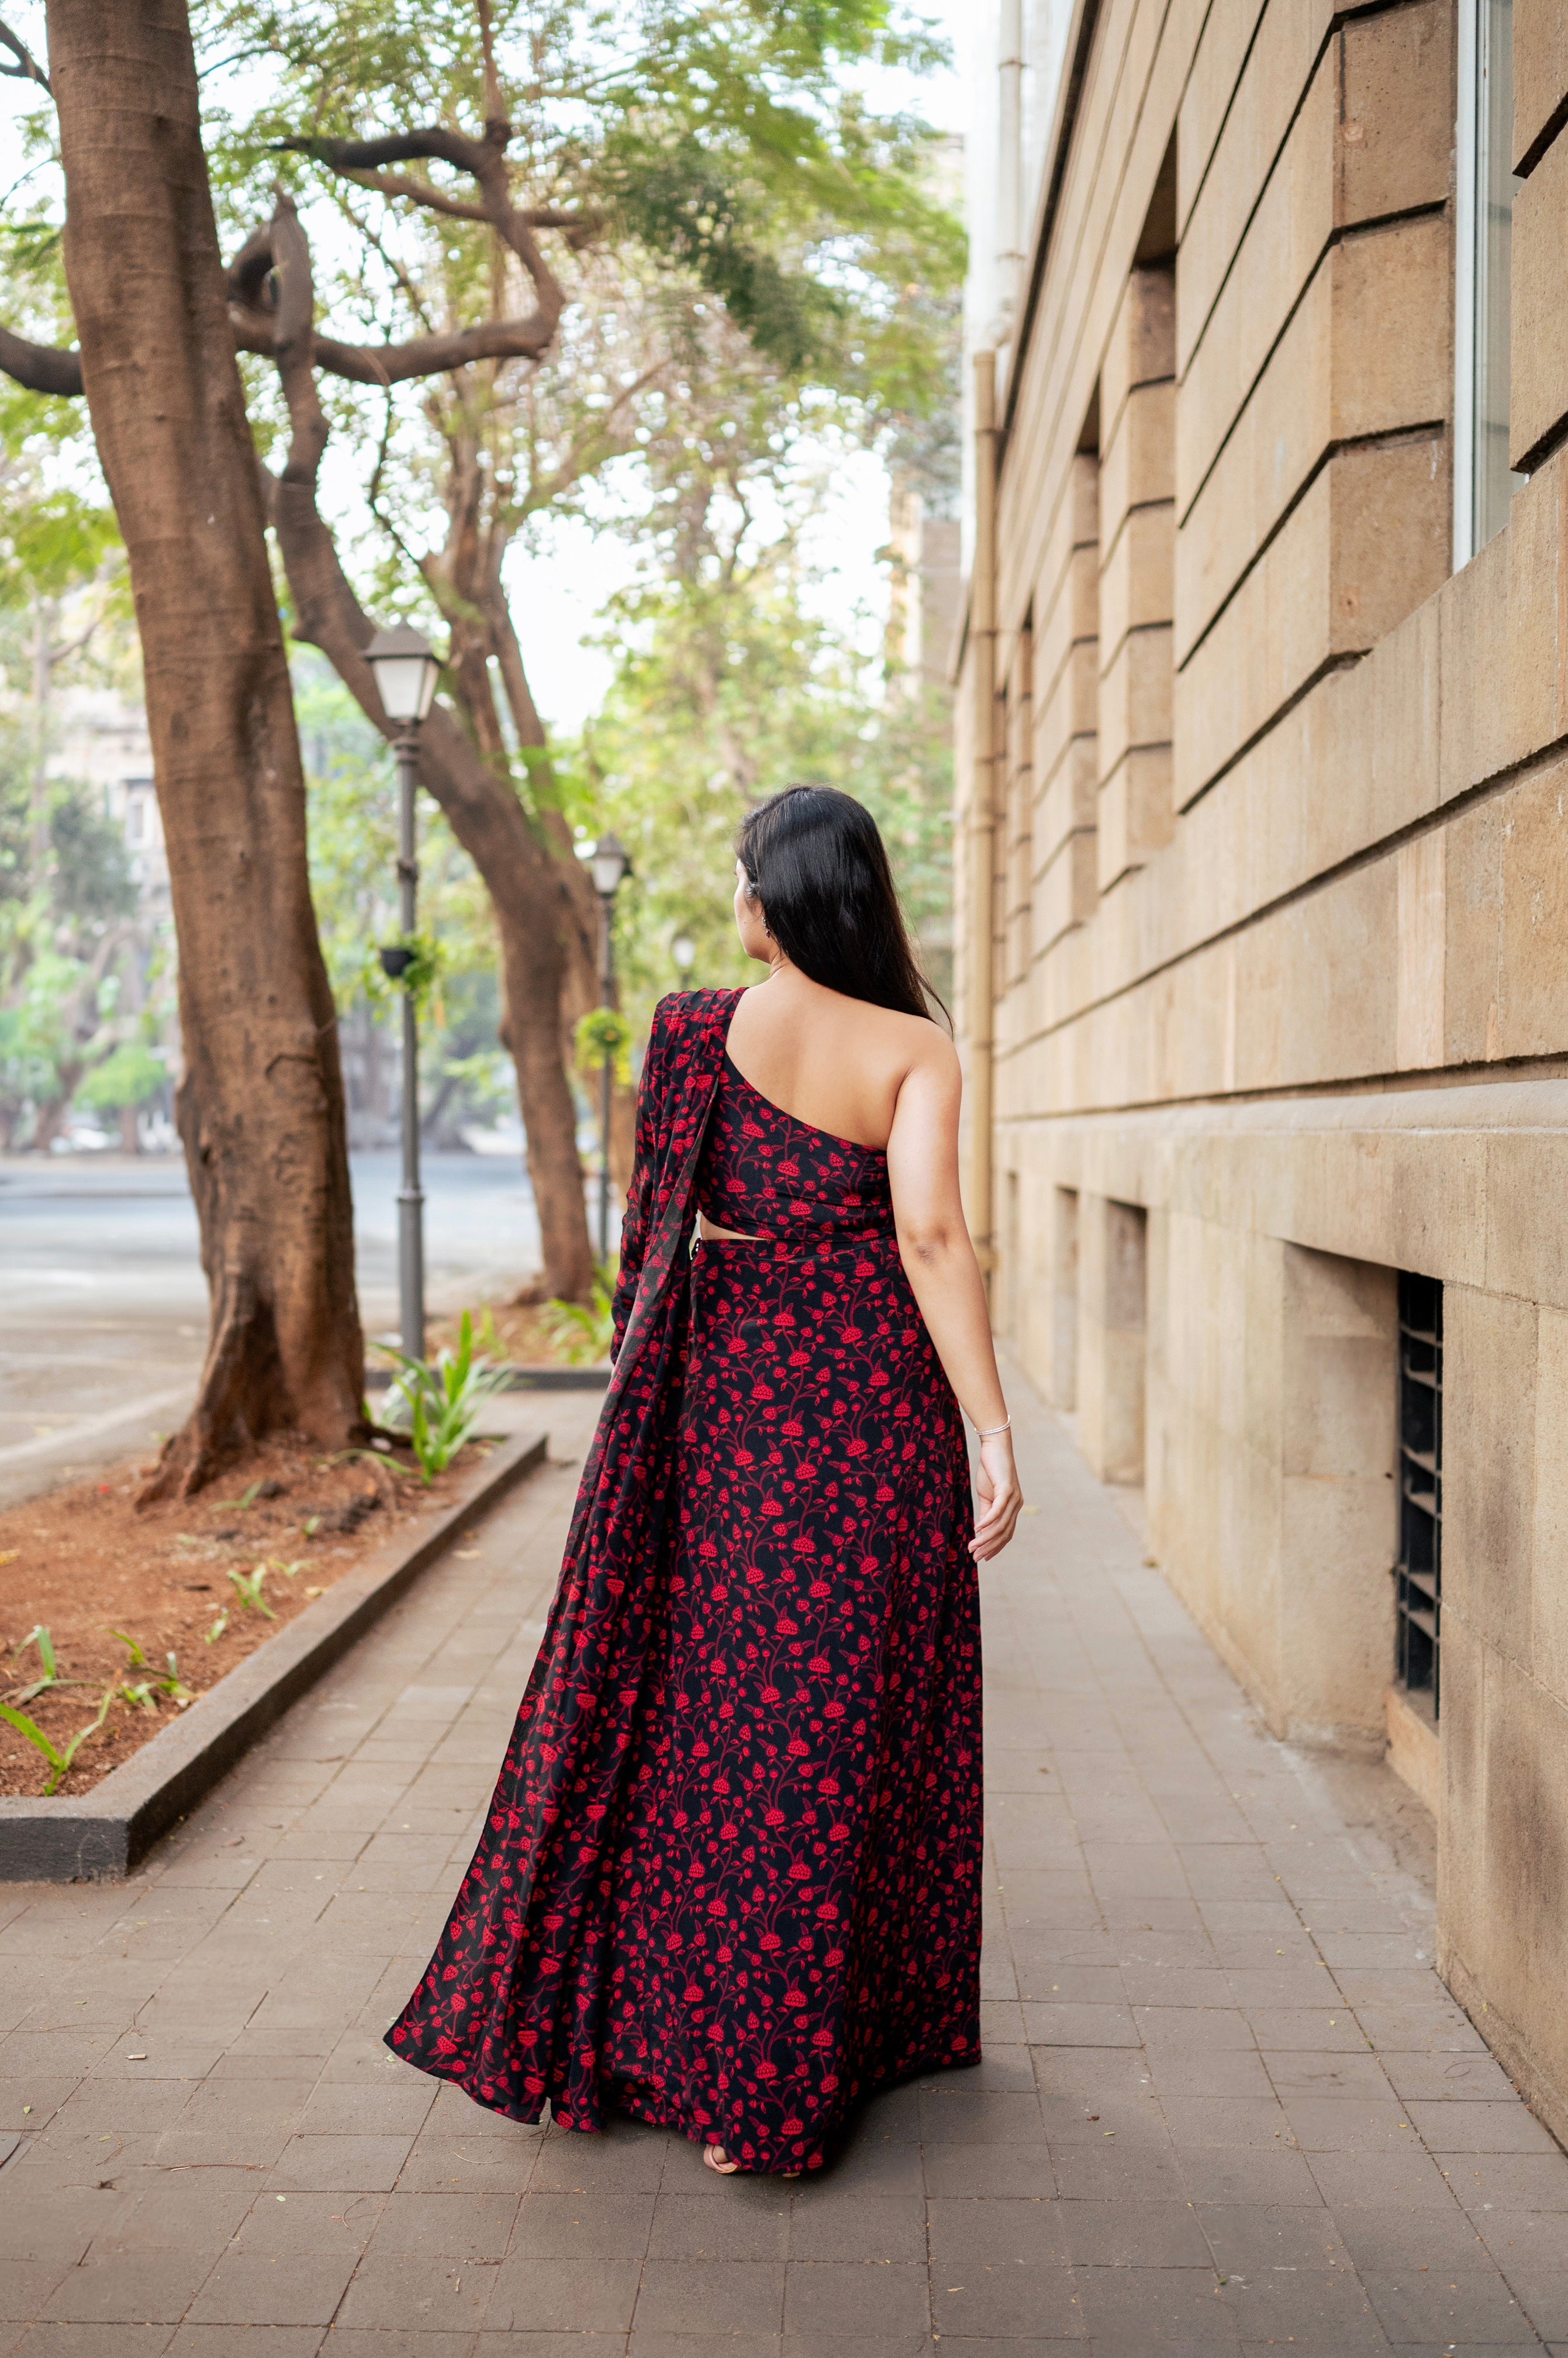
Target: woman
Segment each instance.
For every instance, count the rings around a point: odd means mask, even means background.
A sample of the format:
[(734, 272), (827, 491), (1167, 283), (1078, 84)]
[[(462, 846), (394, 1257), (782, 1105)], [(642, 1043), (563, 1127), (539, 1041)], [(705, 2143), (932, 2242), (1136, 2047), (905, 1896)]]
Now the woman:
[[(636, 1162), (622, 1239), (613, 1371), (577, 1502), (557, 1595), (479, 1847), (427, 1974), (387, 2039), (396, 2052), (511, 2117), (597, 2130), (611, 2107), (701, 2141), (709, 2167), (792, 2176), (820, 2166), (852, 2105), (908, 2073), (977, 2061), (980, 1887), (980, 1677), (976, 1567), (1008, 1543), (1022, 1503), (981, 1283), (957, 1189), (958, 1060), (926, 1008), (880, 835), (860, 805), (830, 789), (795, 787), (752, 812), (740, 837), (735, 914), (744, 949), (770, 969), (762, 985), (673, 996), (657, 1010), (640, 1094)], [(980, 1521), (973, 1525), (960, 1403), (979, 1431)]]

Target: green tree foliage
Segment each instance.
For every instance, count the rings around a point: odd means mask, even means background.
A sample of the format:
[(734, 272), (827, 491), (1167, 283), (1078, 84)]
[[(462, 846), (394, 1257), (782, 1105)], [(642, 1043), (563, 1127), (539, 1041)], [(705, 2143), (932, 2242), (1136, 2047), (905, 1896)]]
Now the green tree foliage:
[(115, 1111), (146, 1106), (159, 1096), (168, 1084), (168, 1075), (165, 1062), (139, 1039), (122, 1043), (87, 1074), (75, 1091), (77, 1103), (88, 1109)]
[(751, 803), (794, 783), (829, 784), (860, 798), (879, 820), (933, 986), (945, 996), (949, 978), (952, 777), (948, 713), (938, 691), (914, 697), (882, 681), (881, 663), (809, 609), (813, 581), (794, 544), (784, 543), (713, 584), (658, 583), (618, 600), (611, 619), (623, 656), (601, 714), (585, 733), (574, 769), (583, 833), (613, 827), (633, 851), (635, 874), (620, 897), (618, 957), (629, 1012), (641, 1037), (658, 996), (683, 984), (670, 945), (685, 934), (697, 950), (691, 982), (732, 985), (760, 979), (740, 950), (730, 911), (736, 829)]
[[(525, 665), (500, 587), (508, 546), (539, 519), (582, 504), (588, 486), (612, 463), (680, 449), (695, 388), (721, 369), (769, 411), (781, 464), (808, 397), (864, 434), (946, 401), (947, 359), (927, 315), (951, 301), (962, 270), (962, 233), (933, 189), (926, 126), (869, 107), (860, 86), (874, 69), (930, 67), (942, 53), (925, 25), (882, 0), (747, 0), (723, 10), (677, 0), (613, 9), (589, 0), (206, 0), (196, 19), (210, 56), (244, 55), (246, 109), (222, 109), (216, 75), (209, 139), (235, 242), (270, 210), (275, 178), (287, 185), (313, 241), (325, 326), (370, 340), (474, 329), (547, 300), (475, 207), (473, 183), (426, 154), (357, 165), (342, 144), (506, 121), (514, 204), (525, 205), (563, 309), (544, 356), (501, 357), (373, 391), (324, 375), (322, 390), (335, 434), (356, 442), (369, 516), (337, 494), (365, 602), (379, 612), (438, 613), (453, 633), (449, 686), (482, 752), (541, 816), (557, 805), (551, 767), (530, 726), (532, 697), (513, 679)], [(255, 413), (281, 422), (267, 370), (251, 362)], [(497, 710), (493, 665), (509, 710)]]

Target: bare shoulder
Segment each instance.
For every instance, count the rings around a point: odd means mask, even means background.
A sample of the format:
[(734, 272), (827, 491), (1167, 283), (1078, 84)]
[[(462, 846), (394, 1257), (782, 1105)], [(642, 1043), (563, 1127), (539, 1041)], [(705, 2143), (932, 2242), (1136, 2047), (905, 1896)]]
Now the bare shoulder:
[(947, 1033), (934, 1021), (900, 1013), (890, 1017), (900, 1028), (900, 1044), (906, 1059), (906, 1078), (917, 1076), (948, 1087), (957, 1087), (960, 1076), (960, 1064), (956, 1045)]

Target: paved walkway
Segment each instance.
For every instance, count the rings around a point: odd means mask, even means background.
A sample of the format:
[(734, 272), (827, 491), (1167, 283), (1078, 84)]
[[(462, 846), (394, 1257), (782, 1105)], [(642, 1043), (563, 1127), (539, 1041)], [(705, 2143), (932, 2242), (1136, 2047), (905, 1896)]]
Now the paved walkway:
[[(454, 1552), (126, 1887), (0, 1892), (0, 2127), (24, 2136), (0, 2179), (1, 2350), (44, 2358), (1196, 2358), (1290, 2346), (1299, 2358), (1568, 2348), (1568, 2163), (1521, 2104), (1432, 1972), (1430, 1896), (1360, 1818), (1397, 1820), (1385, 1771), (1356, 1787), (1270, 1741), (1066, 1441), (1014, 1385), (1027, 1485), (1041, 1509), (988, 1587), (991, 1885), (986, 2061), (979, 2071), (903, 2088), (872, 2106), (840, 2167), (804, 2188), (713, 2178), (689, 2146), (628, 2125), (600, 2140), (508, 2125), (394, 2061), (379, 2033), (420, 1969), (472, 1838), (540, 1628), (576, 1471), (544, 1472)], [(558, 1456), (584, 1446), (583, 1403), (548, 1402)]]

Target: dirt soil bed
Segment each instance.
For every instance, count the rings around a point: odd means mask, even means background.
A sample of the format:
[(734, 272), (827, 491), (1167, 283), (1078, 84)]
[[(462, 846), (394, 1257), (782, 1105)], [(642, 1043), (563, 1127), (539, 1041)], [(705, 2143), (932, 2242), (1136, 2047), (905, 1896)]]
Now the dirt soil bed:
[[(336, 1461), (306, 1445), (276, 1443), (253, 1455), (193, 1499), (137, 1509), (134, 1501), (146, 1468), (130, 1465), (0, 1513), (0, 1699), (27, 1713), (59, 1748), (96, 1716), (107, 1688), (117, 1690), (103, 1726), (84, 1742), (58, 1792), (83, 1794), (179, 1714), (180, 1704), (154, 1689), (140, 1704), (125, 1690), (166, 1678), (172, 1652), (182, 1688), (193, 1697), (205, 1692), (363, 1559), (453, 1505), (485, 1444), (473, 1444), (427, 1487), (415, 1470), (363, 1455)], [(51, 1771), (43, 1753), (7, 1723), (0, 1720), (0, 1795), (40, 1795)], [(62, 1684), (27, 1696), (45, 1670), (33, 1632), (41, 1627), (50, 1634)], [(233, 1576), (248, 1584), (259, 1572), (262, 1609), (245, 1603)], [(136, 1640), (146, 1664), (136, 1668), (115, 1629)]]

